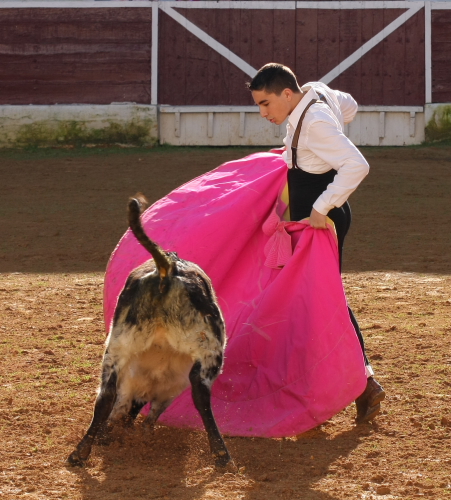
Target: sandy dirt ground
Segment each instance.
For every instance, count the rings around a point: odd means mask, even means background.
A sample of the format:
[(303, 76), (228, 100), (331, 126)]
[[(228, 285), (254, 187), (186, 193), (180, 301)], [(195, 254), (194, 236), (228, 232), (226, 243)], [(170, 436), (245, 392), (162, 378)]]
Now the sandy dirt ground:
[(90, 421), (105, 336), (102, 314), (103, 271), (111, 252), (126, 228), (125, 205), (129, 195), (142, 190), (152, 202), (182, 183), (225, 162), (255, 151), (248, 149), (159, 148), (148, 150), (44, 150), (32, 152), (0, 152), (0, 442), (0, 499), (34, 499), (107, 500), (156, 499), (195, 500), (200, 499), (301, 500), (451, 498), (451, 288), (450, 237), (451, 146), (407, 148), (363, 148), (372, 172), (351, 199), (354, 221), (345, 246), (343, 279), (348, 297), (364, 332), (369, 357), (388, 395), (381, 414), (373, 423), (354, 426), (354, 404), (311, 432), (287, 439), (225, 437), (238, 469), (232, 472), (214, 468), (205, 433), (157, 426), (153, 432), (144, 432), (138, 422), (134, 429), (116, 431), (115, 440), (108, 445), (96, 445), (85, 468), (69, 468), (64, 461), (86, 429)]

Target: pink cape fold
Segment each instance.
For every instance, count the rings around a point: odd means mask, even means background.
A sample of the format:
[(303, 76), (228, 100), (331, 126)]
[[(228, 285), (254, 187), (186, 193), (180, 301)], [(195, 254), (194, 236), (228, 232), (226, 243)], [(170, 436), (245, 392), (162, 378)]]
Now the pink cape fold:
[[(166, 250), (176, 251), (181, 258), (195, 262), (203, 268), (211, 278), (225, 317), (228, 339), (223, 372), (212, 386), (212, 409), (222, 433), (238, 436), (280, 437), (297, 435), (326, 421), (353, 401), (365, 389), (366, 377), (362, 352), (348, 313), (346, 299), (338, 266), (338, 251), (333, 230), (314, 230), (305, 222), (283, 222), (280, 218), (284, 206), (278, 199), (286, 180), (286, 165), (277, 153), (259, 153), (226, 164), (185, 184), (151, 206), (142, 216), (147, 234)], [(118, 297), (130, 272), (150, 257), (128, 230), (112, 254), (106, 271), (104, 293), (105, 325), (110, 326)], [(159, 419), (166, 425), (203, 429), (188, 389), (176, 399)]]

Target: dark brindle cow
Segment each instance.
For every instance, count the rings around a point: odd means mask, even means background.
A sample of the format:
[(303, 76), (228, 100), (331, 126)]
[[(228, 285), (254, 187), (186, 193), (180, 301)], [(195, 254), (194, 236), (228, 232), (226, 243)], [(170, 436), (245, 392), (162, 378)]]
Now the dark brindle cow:
[(174, 253), (165, 252), (145, 234), (140, 219), (141, 208), (146, 200), (142, 196), (130, 199), (128, 207), (129, 225), (134, 235), (153, 257), (131, 273), (118, 300), (102, 363), (101, 386), (95, 403), (92, 421), (86, 434), (68, 458), (68, 462), (73, 465), (81, 465), (89, 456), (94, 439), (99, 430), (107, 421), (124, 420), (133, 421), (147, 402), (151, 402), (151, 410), (145, 421), (151, 427), (161, 414), (179, 394), (191, 384), (193, 401), (202, 419), (207, 432), (211, 450), (218, 465), (224, 466), (232, 460), (218, 428), (211, 409), (210, 396), (212, 383), (221, 372), (226, 341), (224, 322), (210, 279), (196, 264), (181, 259)]

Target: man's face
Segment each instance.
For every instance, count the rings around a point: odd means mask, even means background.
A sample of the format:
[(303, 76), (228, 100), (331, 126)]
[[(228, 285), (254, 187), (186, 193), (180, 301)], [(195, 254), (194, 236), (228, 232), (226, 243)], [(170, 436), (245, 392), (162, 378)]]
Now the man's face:
[(268, 93), (264, 90), (258, 90), (252, 91), (252, 95), (255, 102), (259, 107), (260, 115), (272, 123), (279, 125), (286, 119), (294, 108), (292, 98), (294, 93), (289, 89), (284, 89), (279, 96), (273, 93)]

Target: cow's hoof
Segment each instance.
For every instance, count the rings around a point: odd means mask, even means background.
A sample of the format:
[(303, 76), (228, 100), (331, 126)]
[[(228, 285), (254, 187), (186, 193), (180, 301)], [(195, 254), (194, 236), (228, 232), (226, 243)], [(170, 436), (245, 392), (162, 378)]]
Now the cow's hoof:
[(83, 467), (84, 465), (84, 460), (81, 459), (79, 455), (77, 450), (76, 450), (70, 454), (66, 461), (67, 464), (73, 467), (77, 466), (79, 467)]
[(216, 461), (215, 466), (217, 472), (222, 473), (231, 473), (235, 474), (239, 472), (238, 468), (235, 463), (231, 458), (225, 465), (219, 465)]
[(227, 468), (227, 470), (231, 472), (235, 472), (238, 470), (234, 462), (229, 454), (225, 452), (224, 451), (222, 455), (217, 455), (216, 458), (215, 462), (215, 466), (222, 469)]

